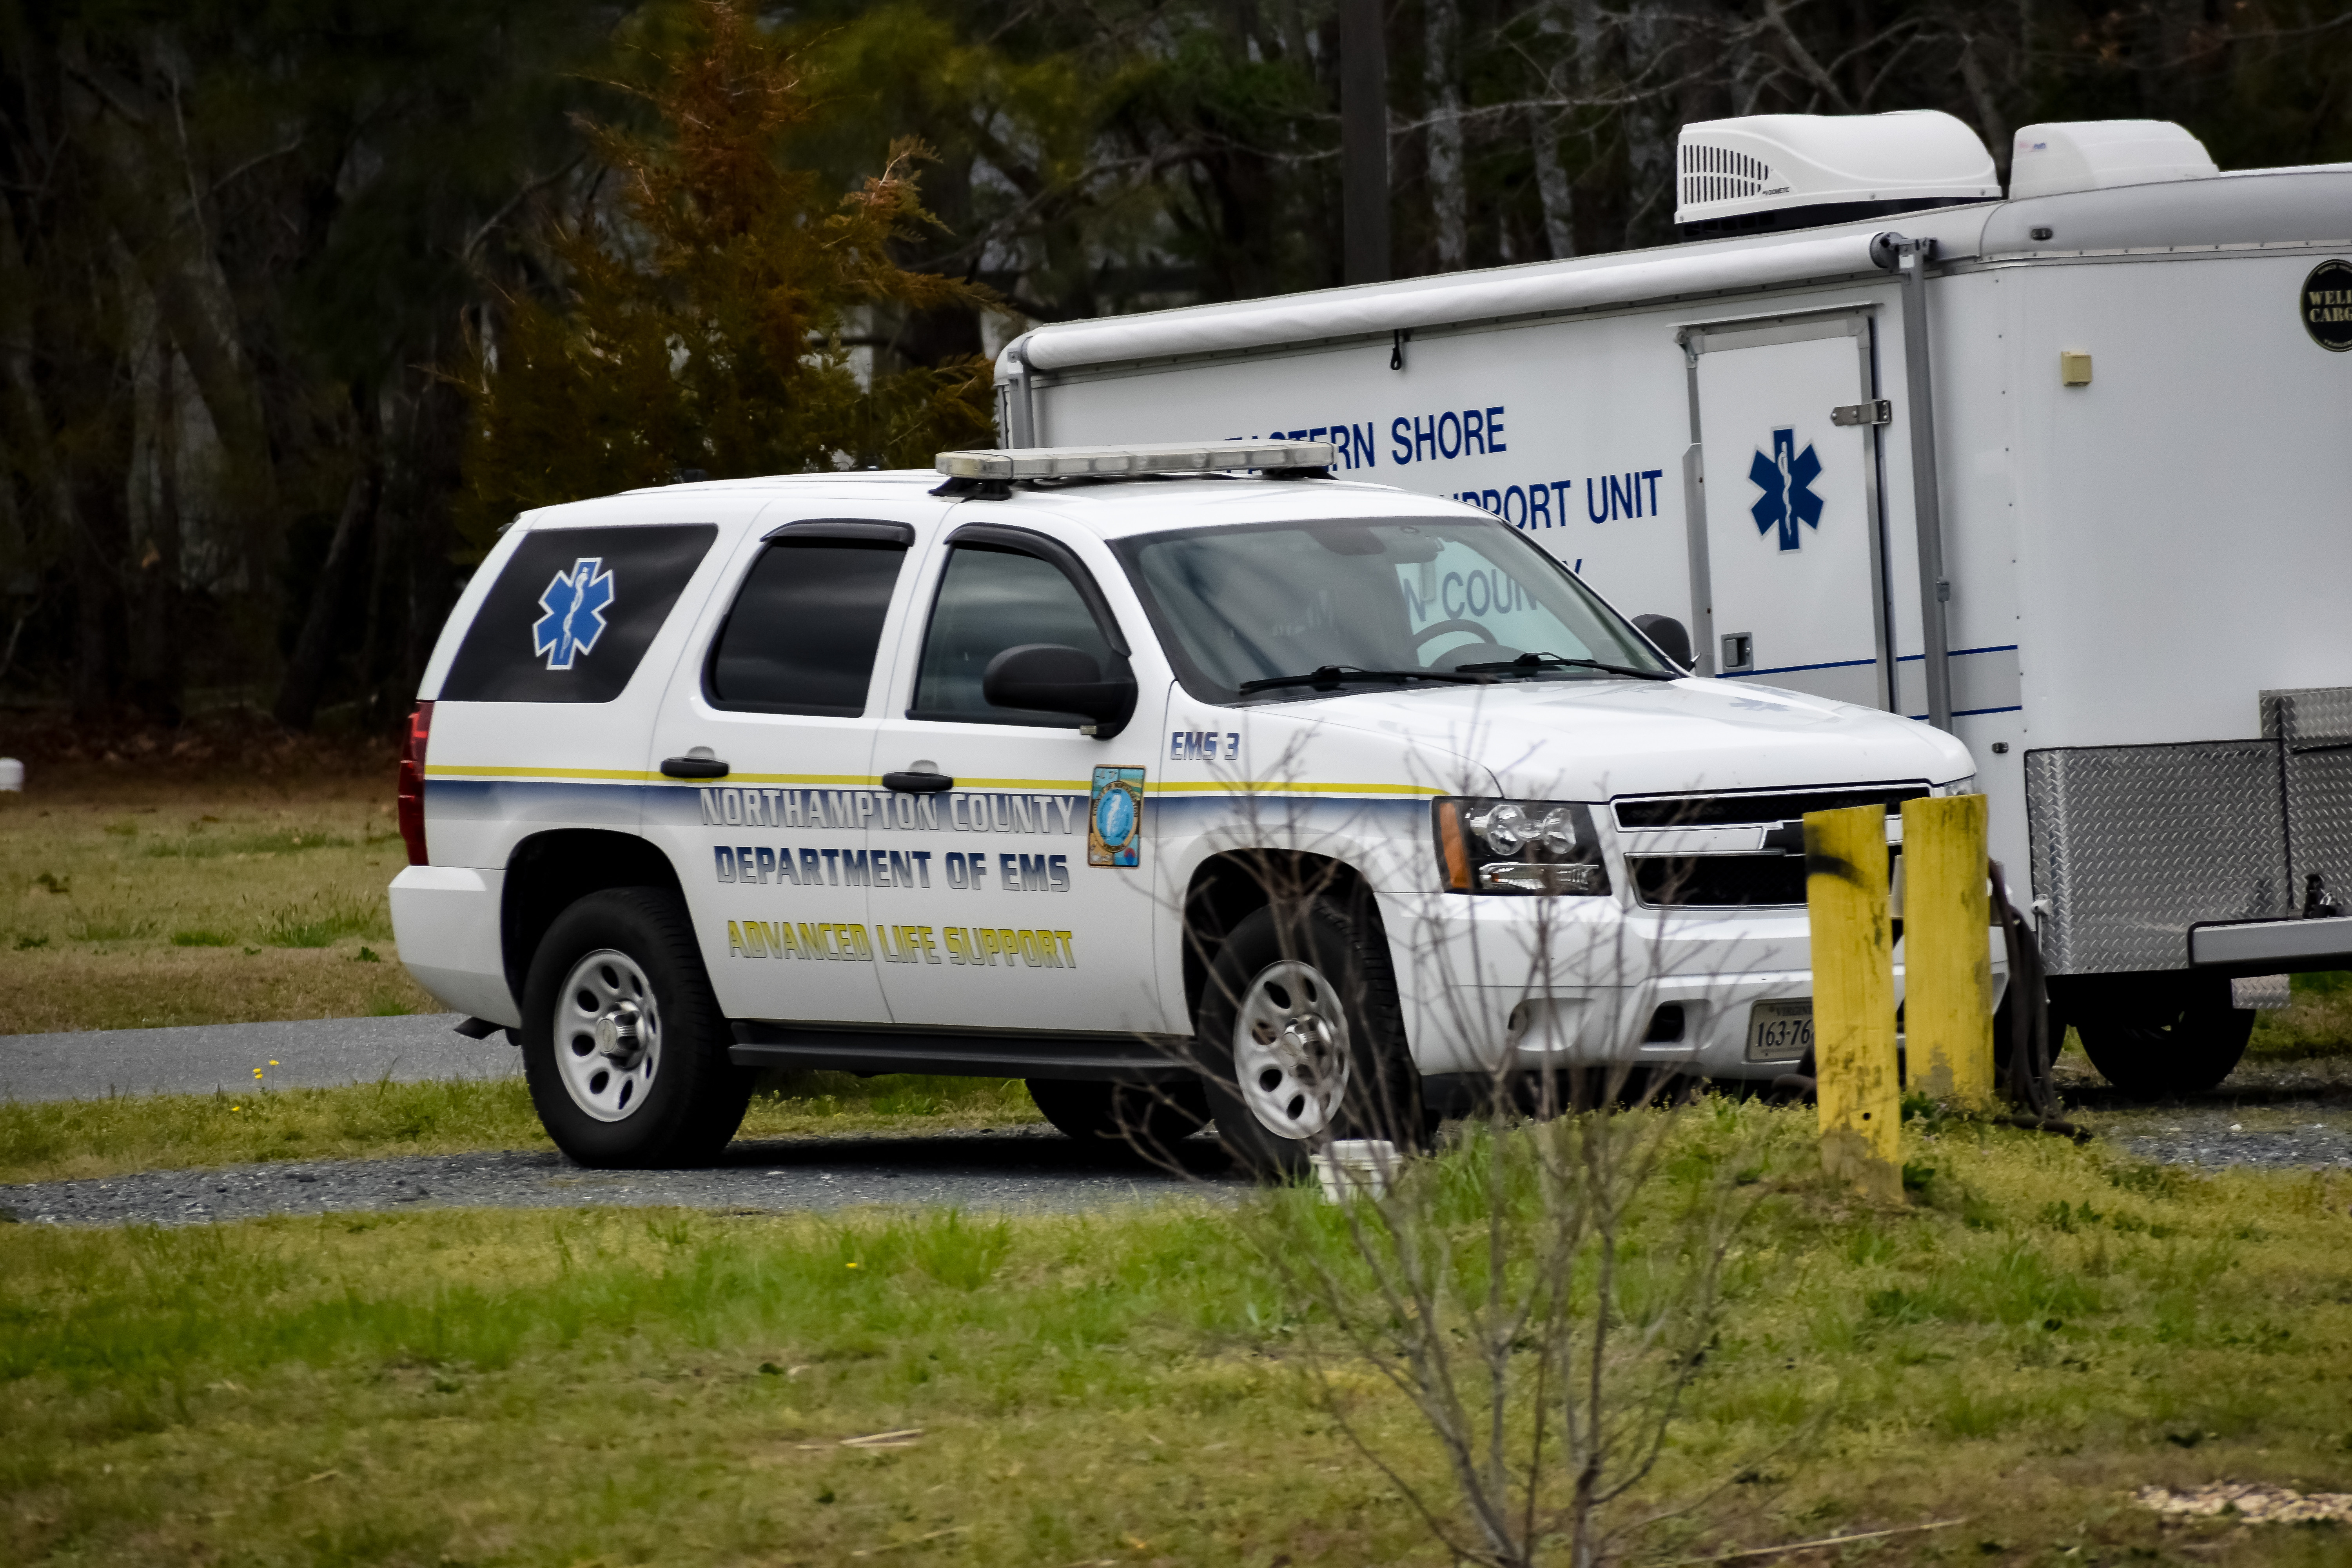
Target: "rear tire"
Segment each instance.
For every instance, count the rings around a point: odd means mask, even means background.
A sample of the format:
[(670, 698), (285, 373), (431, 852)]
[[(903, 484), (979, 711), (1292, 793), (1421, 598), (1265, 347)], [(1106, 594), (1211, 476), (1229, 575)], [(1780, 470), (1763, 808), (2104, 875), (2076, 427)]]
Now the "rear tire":
[(1222, 1143), (1237, 1163), (1257, 1175), (1283, 1180), (1305, 1173), (1311, 1151), (1339, 1139), (1388, 1139), (1402, 1149), (1417, 1148), (1425, 1139), (1419, 1075), (1410, 1058), (1385, 939), (1371, 918), (1319, 898), (1298, 905), (1264, 907), (1239, 922), (1218, 952), (1199, 1009), (1197, 1047), (1206, 1097)]
[(675, 895), (658, 888), (606, 889), (576, 900), (552, 922), (532, 962), (525, 989), (521, 1047), (527, 1083), (543, 1126), (561, 1151), (584, 1166), (637, 1168), (704, 1164), (717, 1158), (740, 1124), (758, 1073), (730, 1063), (731, 1036), (713, 994), (688, 920)]
[(1026, 1081), (1031, 1096), (1050, 1124), (1067, 1136), (1095, 1150), (1109, 1145), (1158, 1163), (1172, 1160), (1175, 1145), (1201, 1129), (1207, 1120), (1206, 1105), (1197, 1082), (1154, 1086), (1086, 1080), (1031, 1079)]
[(2228, 980), (2200, 980), (2182, 985), (2151, 978), (2103, 984), (2088, 994), (2070, 997), (2067, 1015), (2094, 1066), (2115, 1088), (2134, 1098), (2159, 1100), (2209, 1091), (2227, 1078), (2242, 1057), (2255, 1021), (2254, 1011), (2232, 1008)]

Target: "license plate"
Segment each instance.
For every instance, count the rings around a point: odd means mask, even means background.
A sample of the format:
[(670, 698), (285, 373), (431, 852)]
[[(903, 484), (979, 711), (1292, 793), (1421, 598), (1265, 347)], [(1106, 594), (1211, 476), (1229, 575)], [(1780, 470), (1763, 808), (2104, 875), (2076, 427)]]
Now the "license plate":
[(1810, 998), (1776, 1001), (1760, 1001), (1751, 1005), (1745, 1058), (1750, 1061), (1794, 1061), (1811, 1049), (1814, 1042), (1812, 1009)]

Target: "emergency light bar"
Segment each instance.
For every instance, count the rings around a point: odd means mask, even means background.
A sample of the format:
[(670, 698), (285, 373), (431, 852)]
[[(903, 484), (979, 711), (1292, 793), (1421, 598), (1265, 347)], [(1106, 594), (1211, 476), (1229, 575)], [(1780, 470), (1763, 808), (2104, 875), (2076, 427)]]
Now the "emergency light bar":
[(1273, 469), (1328, 468), (1336, 459), (1336, 447), (1330, 442), (1282, 440), (1112, 447), (1081, 447), (951, 451), (937, 454), (936, 470), (952, 479), (1002, 482), (1065, 477), (1109, 477)]

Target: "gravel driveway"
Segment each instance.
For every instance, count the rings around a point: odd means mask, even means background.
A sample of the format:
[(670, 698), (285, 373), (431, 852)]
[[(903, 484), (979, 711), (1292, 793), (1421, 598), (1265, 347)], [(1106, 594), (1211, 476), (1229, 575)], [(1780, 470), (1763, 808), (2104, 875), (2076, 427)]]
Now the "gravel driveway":
[(2060, 1071), (2059, 1086), (2076, 1120), (2131, 1155), (2165, 1163), (2206, 1167), (2238, 1166), (2352, 1168), (2352, 1059), (2339, 1058), (2281, 1063), (2250, 1060), (2213, 1092), (2194, 1099), (2153, 1105), (2131, 1105), (2090, 1073)]
[(1072, 1211), (1190, 1193), (1232, 1194), (1243, 1185), (1211, 1139), (1192, 1139), (1182, 1148), (1183, 1171), (1172, 1172), (1085, 1148), (1048, 1128), (1022, 1128), (907, 1137), (824, 1136), (733, 1144), (723, 1165), (701, 1170), (610, 1172), (583, 1169), (555, 1152), (501, 1152), (354, 1161), (290, 1162), (0, 1187), (0, 1208), (26, 1222), (181, 1224), (257, 1216), (457, 1205), (541, 1207), (674, 1205), (744, 1212), (823, 1211), (863, 1205)]
[[(673, 1205), (750, 1212), (824, 1211), (862, 1205), (953, 1205), (971, 1210), (1073, 1210), (1194, 1193), (1230, 1195), (1242, 1186), (1209, 1138), (1189, 1142), (1178, 1173), (1084, 1147), (1041, 1125), (915, 1136), (823, 1136), (735, 1144), (719, 1167), (694, 1171), (606, 1172), (582, 1169), (557, 1153), (502, 1152), (355, 1161), (283, 1162), (215, 1170), (148, 1173), (105, 1179), (0, 1186), (0, 1217), (63, 1224), (179, 1223), (421, 1206)], [(47, 1099), (90, 1093), (93, 1081), (120, 1089), (203, 1087), (243, 1081), (257, 1048), (281, 1058), (273, 1079), (339, 1083), (382, 1074), (416, 1078), (513, 1071), (514, 1054), (499, 1041), (474, 1042), (448, 1032), (451, 1016), (0, 1038), (0, 1098)], [(2061, 1072), (2060, 1086), (2077, 1119), (2122, 1152), (2162, 1163), (2352, 1169), (2352, 1059), (2248, 1064), (2210, 1096), (2157, 1106), (2128, 1105), (2091, 1074)]]

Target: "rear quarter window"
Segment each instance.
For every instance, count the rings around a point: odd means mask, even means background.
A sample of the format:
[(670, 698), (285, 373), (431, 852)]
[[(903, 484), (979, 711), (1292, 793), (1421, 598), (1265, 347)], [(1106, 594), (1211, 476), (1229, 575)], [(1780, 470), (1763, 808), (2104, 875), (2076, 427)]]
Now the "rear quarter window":
[(717, 536), (716, 524), (537, 529), (525, 537), (486, 596), (452, 663), (440, 694), (443, 700), (600, 703), (618, 698)]

